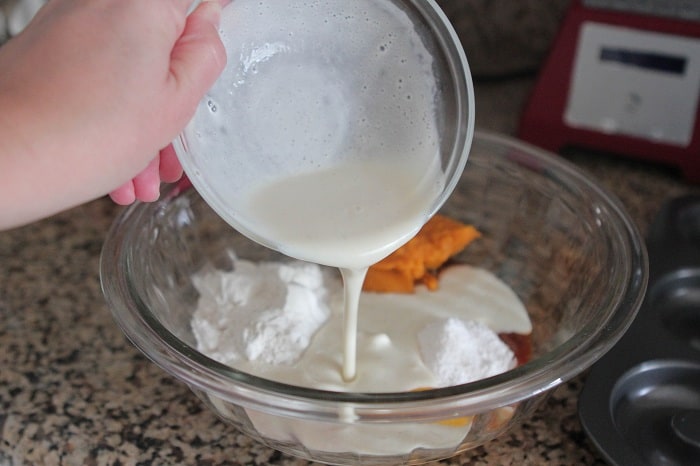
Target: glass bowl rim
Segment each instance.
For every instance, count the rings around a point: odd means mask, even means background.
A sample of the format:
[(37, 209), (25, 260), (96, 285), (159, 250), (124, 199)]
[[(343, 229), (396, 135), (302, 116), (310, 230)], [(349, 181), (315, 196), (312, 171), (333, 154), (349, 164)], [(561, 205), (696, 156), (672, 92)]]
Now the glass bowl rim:
[(636, 226), (617, 199), (585, 176), (574, 165), (543, 150), (507, 136), (477, 130), (475, 140), (516, 150), (520, 154), (517, 164), (544, 167), (575, 182), (596, 194), (600, 203), (605, 205), (623, 241), (625, 261), (620, 261), (625, 275), (624, 285), (606, 301), (607, 312), (602, 314), (603, 319), (588, 324), (565, 342), (521, 366), (496, 376), (460, 385), (413, 392), (347, 393), (299, 387), (262, 378), (232, 368), (203, 355), (166, 329), (140, 299), (129, 283), (128, 274), (130, 258), (123, 244), (141, 228), (132, 218), (152, 212), (181, 194), (196, 193), (186, 181), (169, 187), (159, 201), (149, 204), (137, 202), (123, 210), (108, 231), (100, 259), (100, 278), (103, 293), (116, 321), (130, 341), (157, 365), (190, 386), (233, 403), (265, 411), (271, 409), (301, 418), (337, 417), (339, 406), (352, 405), (360, 422), (385, 422), (389, 419), (414, 420), (428, 420), (485, 411), (512, 404), (548, 391), (585, 370), (613, 346), (627, 329), (640, 307), (645, 294), (648, 276), (648, 260), (645, 246)]

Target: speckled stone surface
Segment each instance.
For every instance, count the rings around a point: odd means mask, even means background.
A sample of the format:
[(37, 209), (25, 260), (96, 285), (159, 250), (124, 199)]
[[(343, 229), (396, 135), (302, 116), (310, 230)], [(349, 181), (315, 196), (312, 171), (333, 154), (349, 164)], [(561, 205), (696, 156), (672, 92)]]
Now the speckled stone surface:
[[(106, 232), (119, 209), (104, 198), (32, 225), (0, 234), (0, 466), (41, 465), (306, 465), (310, 463), (276, 452), (249, 439), (213, 416), (187, 388), (151, 363), (127, 341), (112, 319), (100, 292), (98, 272), (99, 252)], [(542, 57), (566, 0), (531, 0), (524, 2), (469, 0), (441, 0), (460, 32), (476, 75), (500, 76), (532, 69)], [(586, 374), (559, 386), (537, 412), (519, 428), (488, 444), (441, 463), (446, 466), (469, 465), (601, 465), (605, 463), (582, 431), (577, 414), (577, 398)], [(664, 200), (686, 193), (700, 193), (700, 187), (684, 184), (671, 169), (580, 151), (566, 156), (620, 199), (643, 232)], [(533, 82), (532, 77), (477, 83), (477, 122), (479, 128), (514, 135), (520, 113)], [(0, 0), (0, 6), (5, 7), (16, 0)]]
[[(99, 252), (108, 227), (119, 209), (104, 198), (29, 226), (0, 233), (0, 466), (18, 465), (305, 465), (310, 463), (289, 457), (256, 443), (216, 419), (184, 385), (167, 375), (133, 348), (114, 323), (101, 295), (98, 274)], [(519, 428), (489, 444), (440, 463), (446, 465), (600, 465), (604, 462), (582, 431), (577, 414), (577, 396), (583, 384), (583, 376), (558, 386), (537, 413)], [(620, 198), (639, 227), (644, 231), (663, 201), (686, 192), (700, 193), (700, 188), (683, 183), (672, 170), (613, 157), (578, 152), (568, 157)], [(527, 78), (477, 84), (478, 127), (513, 135), (519, 115), (533, 81)]]

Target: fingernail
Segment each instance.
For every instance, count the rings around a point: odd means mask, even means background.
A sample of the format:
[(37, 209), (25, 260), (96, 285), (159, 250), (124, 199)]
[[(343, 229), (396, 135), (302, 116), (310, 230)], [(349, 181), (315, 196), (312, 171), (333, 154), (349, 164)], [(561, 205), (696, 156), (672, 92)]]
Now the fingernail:
[(200, 6), (203, 10), (201, 13), (204, 19), (211, 23), (213, 26), (218, 27), (221, 17), (222, 6), (219, 0), (203, 0)]

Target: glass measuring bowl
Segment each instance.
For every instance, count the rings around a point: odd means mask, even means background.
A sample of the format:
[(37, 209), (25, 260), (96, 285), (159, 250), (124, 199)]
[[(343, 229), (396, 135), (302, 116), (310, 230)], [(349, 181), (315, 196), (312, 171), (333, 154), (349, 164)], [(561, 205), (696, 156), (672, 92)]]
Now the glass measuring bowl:
[[(173, 145), (188, 177), (207, 203), (230, 225), (255, 241), (299, 259), (339, 266), (356, 264), (330, 263), (321, 256), (337, 248), (337, 242), (326, 244), (323, 226), (345, 221), (343, 234), (358, 241), (366, 231), (382, 231), (395, 242), (381, 251), (371, 246), (372, 257), (349, 251), (347, 255), (370, 265), (410, 238), (450, 195), (465, 165), (474, 130), (474, 97), (469, 67), (457, 35), (435, 2), (422, 0), (375, 0), (306, 2), (237, 0), (223, 10), (220, 32), (229, 59), (225, 71), (199, 105), (195, 115)], [(278, 211), (261, 221), (260, 208), (249, 200), (259, 185), (296, 177), (306, 192), (298, 197), (278, 194), (271, 201)], [(266, 226), (277, 218), (285, 228), (296, 218), (300, 227), (285, 236)], [(303, 177), (320, 175), (324, 182), (315, 187)], [(300, 237), (312, 247), (293, 247), (294, 237)], [(412, 216), (414, 228), (401, 223)], [(370, 217), (382, 204), (383, 214)]]

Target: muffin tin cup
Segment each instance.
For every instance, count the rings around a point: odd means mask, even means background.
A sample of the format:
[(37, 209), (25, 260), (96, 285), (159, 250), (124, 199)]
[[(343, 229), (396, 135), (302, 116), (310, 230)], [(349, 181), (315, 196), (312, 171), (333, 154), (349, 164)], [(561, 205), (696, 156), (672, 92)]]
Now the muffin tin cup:
[(650, 269), (648, 293), (638, 315), (626, 334), (615, 347), (592, 367), (579, 401), (579, 413), (585, 431), (612, 465), (700, 465), (700, 196), (685, 196), (671, 201), (664, 205), (650, 228), (647, 241)]

